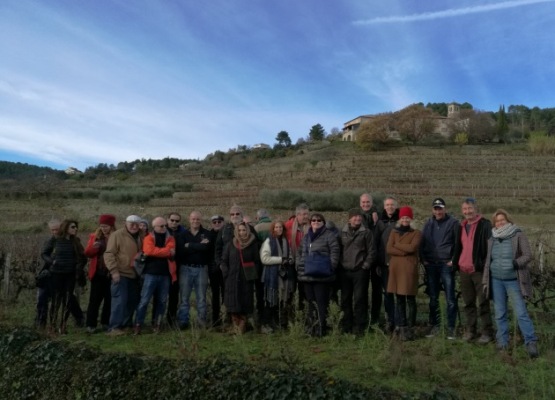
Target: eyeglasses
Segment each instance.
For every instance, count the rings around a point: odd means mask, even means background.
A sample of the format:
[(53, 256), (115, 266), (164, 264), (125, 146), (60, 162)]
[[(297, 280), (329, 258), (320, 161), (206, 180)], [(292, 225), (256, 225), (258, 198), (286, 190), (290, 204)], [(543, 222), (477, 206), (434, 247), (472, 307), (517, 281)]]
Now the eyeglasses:
[(240, 213), (230, 213), (230, 216), (239, 216), (242, 214)]
[(311, 222), (323, 222), (322, 219), (311, 219)]
[(180, 221), (180, 219), (169, 219), (169, 221), (179, 223)]
[(214, 224), (220, 224), (224, 222), (220, 220), (219, 220), (215, 220), (211, 222)]

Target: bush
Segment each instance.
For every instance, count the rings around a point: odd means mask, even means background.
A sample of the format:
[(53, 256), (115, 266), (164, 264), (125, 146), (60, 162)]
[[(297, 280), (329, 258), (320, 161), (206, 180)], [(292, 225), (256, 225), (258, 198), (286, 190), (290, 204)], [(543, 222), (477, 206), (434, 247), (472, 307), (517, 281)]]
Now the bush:
[(6, 399), (114, 399), (118, 398), (135, 399), (172, 399), (191, 398), (214, 399), (366, 399), (370, 398), (391, 399), (409, 398), (414, 399), (457, 398), (448, 392), (420, 393), (407, 394), (379, 387), (367, 389), (358, 385), (299, 368), (250, 365), (220, 357), (209, 360), (171, 360), (158, 357), (144, 357), (114, 353), (104, 353), (89, 348), (81, 343), (71, 346), (66, 343), (43, 339), (28, 328), (4, 332), (0, 335), (0, 397)]
[[(297, 190), (261, 190), (260, 197), (261, 202), (271, 208), (292, 210), (299, 204), (304, 202), (310, 205), (311, 209), (322, 211), (347, 211), (351, 208), (359, 206), (359, 197), (362, 191), (339, 190), (332, 192), (312, 192)], [(384, 193), (373, 193), (374, 204), (379, 205), (383, 201)]]
[(548, 155), (555, 155), (555, 136), (549, 136), (544, 132), (532, 132), (528, 141), (528, 145), (531, 152), (535, 154)]

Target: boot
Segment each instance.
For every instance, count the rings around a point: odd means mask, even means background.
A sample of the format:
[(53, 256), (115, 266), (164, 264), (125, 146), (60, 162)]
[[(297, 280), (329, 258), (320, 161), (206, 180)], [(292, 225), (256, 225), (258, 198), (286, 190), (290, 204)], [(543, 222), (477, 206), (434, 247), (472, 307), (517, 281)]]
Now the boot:
[(140, 335), (141, 331), (141, 326), (138, 324), (137, 323), (134, 327), (133, 333), (135, 336)]

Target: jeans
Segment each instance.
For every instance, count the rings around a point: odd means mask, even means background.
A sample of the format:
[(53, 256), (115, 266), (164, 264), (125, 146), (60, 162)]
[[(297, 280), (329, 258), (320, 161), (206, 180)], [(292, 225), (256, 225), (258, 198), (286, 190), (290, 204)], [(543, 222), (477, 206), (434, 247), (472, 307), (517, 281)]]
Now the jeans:
[(145, 274), (144, 277), (139, 305), (137, 309), (136, 324), (143, 327), (148, 305), (154, 295), (156, 299), (155, 303), (155, 308), (153, 313), (154, 325), (161, 325), (161, 320), (165, 312), (165, 310), (169, 293), (170, 283), (171, 278), (166, 275), (159, 275)]
[(181, 298), (181, 304), (179, 308), (177, 317), (180, 326), (185, 326), (189, 324), (190, 314), (190, 298), (192, 292), (194, 289), (197, 307), (197, 320), (202, 325), (206, 325), (207, 311), (206, 295), (208, 284), (208, 266), (198, 267), (183, 265), (180, 268), (180, 283), (179, 283)]
[(477, 327), (478, 313), (481, 321), (481, 334), (491, 336), (493, 329), (489, 301), (486, 297), (483, 291), (482, 278), (483, 272), (467, 273), (460, 271), (460, 282), (462, 295), (464, 303), (464, 308), (466, 319), (466, 331), (472, 334), (477, 334)]
[(118, 283), (111, 282), (111, 310), (109, 326), (109, 330), (117, 329), (121, 329), (127, 326), (131, 326), (133, 314), (135, 311), (139, 298), (139, 284), (138, 280), (121, 276)]
[(504, 347), (508, 346), (509, 340), (508, 305), (508, 297), (510, 298), (519, 327), (524, 339), (525, 344), (537, 341), (533, 324), (528, 314), (525, 302), (520, 290), (520, 286), (517, 279), (511, 280), (503, 280), (491, 278), (491, 290), (493, 295), (493, 299), (495, 312), (495, 317), (497, 328), (496, 338), (498, 347)]
[(447, 305), (447, 328), (454, 329), (456, 324), (457, 306), (455, 291), (455, 284), (453, 268), (445, 264), (429, 264), (425, 266), (427, 279), (429, 300), (429, 322), (430, 326), (439, 326), (441, 321), (439, 302), (439, 296), (442, 284), (445, 292), (445, 296)]
[[(362, 334), (368, 329), (368, 293), (369, 279), (370, 271), (361, 269), (357, 271), (342, 270), (340, 274), (341, 290), (341, 309), (343, 313), (342, 324), (342, 328), (344, 332), (349, 333), (353, 332), (358, 334)], [(380, 298), (381, 296), (381, 286), (380, 288)]]

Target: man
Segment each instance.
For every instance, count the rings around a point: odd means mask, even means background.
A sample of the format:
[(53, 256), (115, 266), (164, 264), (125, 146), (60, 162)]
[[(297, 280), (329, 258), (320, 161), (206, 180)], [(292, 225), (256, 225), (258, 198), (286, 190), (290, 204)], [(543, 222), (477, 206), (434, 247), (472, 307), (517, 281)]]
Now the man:
[(363, 223), (366, 228), (373, 230), (378, 220), (378, 215), (376, 206), (373, 204), (373, 200), (372, 196), (368, 193), (364, 193), (360, 196), (359, 201), (360, 207), (363, 213)]
[(180, 288), (181, 302), (178, 313), (178, 321), (180, 329), (185, 329), (189, 327), (190, 311), (190, 296), (194, 289), (197, 308), (197, 320), (199, 327), (203, 328), (206, 326), (207, 318), (206, 295), (208, 284), (208, 269), (213, 253), (213, 247), (212, 236), (209, 231), (202, 227), (202, 214), (198, 211), (192, 211), (189, 216), (189, 229), (177, 236), (177, 259), (180, 272)]
[[(211, 291), (212, 322), (212, 326), (218, 326), (222, 324), (221, 311), (221, 304), (223, 304), (224, 283), (221, 269), (215, 260), (215, 252), (212, 250), (209, 268), (209, 280)], [(219, 232), (224, 225), (225, 220), (223, 216), (217, 214), (212, 216), (211, 219), (210, 240), (214, 246)]]
[[(167, 320), (170, 327), (177, 327), (177, 313), (179, 301), (179, 268), (177, 271), (177, 280), (171, 283), (169, 293), (167, 309)], [(174, 211), (167, 214), (167, 232), (175, 238), (180, 234), (186, 230), (180, 223), (182, 219), (181, 215), (177, 212)], [(153, 302), (156, 306), (156, 301)]]
[(257, 234), (257, 237), (260, 243), (261, 243), (270, 236), (270, 228), (271, 222), (270, 216), (268, 210), (264, 209), (259, 209), (257, 212), (257, 222), (254, 228)]
[(355, 208), (348, 211), (348, 222), (341, 231), (341, 268), (340, 272), (341, 292), (341, 309), (343, 313), (342, 328), (344, 333), (353, 333), (357, 335), (364, 335), (368, 327), (368, 290), (371, 266), (374, 262), (375, 254), (372, 231), (362, 224), (363, 215), (361, 209)]
[(457, 305), (455, 293), (455, 283), (453, 265), (453, 253), (457, 232), (460, 228), (458, 221), (447, 213), (445, 201), (441, 198), (435, 198), (432, 203), (432, 217), (427, 221), (422, 230), (422, 236), (420, 248), (420, 256), (426, 270), (427, 286), (427, 293), (429, 297), (429, 318), (430, 330), (426, 337), (432, 338), (438, 335), (440, 331), (440, 317), (439, 296), (442, 285), (445, 292), (447, 307), (447, 339), (455, 340), (455, 329), (457, 310)]
[(112, 281), (111, 286), (111, 311), (108, 335), (113, 336), (117, 336), (125, 334), (123, 328), (131, 325), (133, 314), (138, 303), (139, 295), (139, 283), (133, 266), (133, 260), (142, 248), (142, 238), (140, 234), (139, 224), (142, 219), (136, 215), (131, 215), (126, 218), (125, 226), (117, 230), (110, 235), (104, 255), (104, 259), (106, 266), (110, 273)]
[[(373, 265), (370, 271), (370, 279), (372, 287), (372, 311), (371, 324), (376, 324), (379, 322), (380, 312), (382, 301), (382, 279), (377, 275), (376, 265)], [(373, 203), (373, 197), (368, 193), (363, 193), (359, 199), (359, 204), (362, 211), (362, 224), (368, 229), (375, 231), (378, 220), (377, 208)]]
[[(309, 215), (310, 210), (308, 204), (302, 203), (296, 206), (295, 215), (289, 218), (285, 223), (286, 233), (291, 255), (295, 263), (296, 261), (297, 251), (302, 241), (303, 237), (307, 232), (310, 226)], [(297, 282), (297, 287), (299, 299), (298, 298), (299, 303), (298, 306), (300, 310), (304, 308), (305, 293), (302, 282)]]
[(48, 224), (49, 231), (51, 235), (44, 243), (41, 252), (41, 257), (44, 262), (42, 269), (39, 273), (37, 281), (37, 298), (35, 326), (42, 329), (46, 328), (47, 317), (48, 313), (48, 304), (50, 292), (50, 283), (51, 279), (48, 271), (51, 264), (51, 255), (54, 248), (54, 244), (61, 224), (59, 220), (52, 219)]
[[(384, 199), (384, 209), (377, 223), (375, 233), (375, 240), (377, 265), (372, 267), (371, 276), (372, 284), (371, 325), (378, 324), (380, 319), (382, 299), (382, 291), (383, 293), (383, 301), (387, 320), (386, 331), (392, 333), (395, 327), (394, 308), (394, 295), (387, 292), (387, 286), (389, 274), (389, 262), (386, 250), (387, 244), (391, 231), (399, 219), (399, 213), (397, 200), (393, 196), (389, 196)], [(374, 281), (380, 282), (381, 287), (376, 290), (374, 288)]]
[(492, 339), (493, 327), (492, 322), (489, 301), (484, 292), (482, 282), (483, 271), (487, 255), (487, 242), (491, 234), (492, 227), (490, 221), (484, 218), (479, 214), (476, 199), (467, 197), (462, 204), (462, 213), (464, 218), (456, 238), (453, 259), (454, 267), (460, 271), (460, 284), (464, 305), (466, 320), (466, 330), (462, 340), (467, 341), (473, 340), (477, 335), (477, 321), (479, 316), (481, 320), (481, 335), (478, 340), (478, 344), (488, 344)]
[(176, 245), (174, 237), (169, 234), (166, 225), (166, 219), (162, 217), (156, 217), (152, 222), (153, 231), (144, 238), (143, 245), (143, 252), (146, 258), (143, 273), (144, 280), (143, 282), (140, 302), (137, 311), (137, 315), (134, 333), (136, 335), (140, 334), (145, 318), (147, 308), (150, 301), (154, 295), (157, 300), (154, 307), (154, 318), (153, 330), (156, 334), (160, 331), (161, 325), (161, 320), (164, 314), (167, 301), (170, 283), (176, 280), (175, 247)]
[[(52, 219), (48, 224), (51, 237), (45, 241), (41, 251), (41, 257), (44, 263), (41, 273), (40, 287), (37, 287), (37, 313), (35, 321), (35, 325), (39, 328), (45, 328), (48, 314), (48, 303), (52, 292), (51, 277), (48, 271), (52, 265), (55, 257), (54, 253), (56, 242), (61, 223), (58, 219)], [(75, 292), (69, 294), (68, 308), (78, 327), (84, 326), (84, 315)]]

